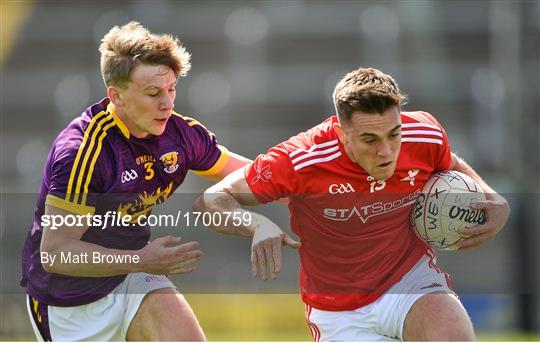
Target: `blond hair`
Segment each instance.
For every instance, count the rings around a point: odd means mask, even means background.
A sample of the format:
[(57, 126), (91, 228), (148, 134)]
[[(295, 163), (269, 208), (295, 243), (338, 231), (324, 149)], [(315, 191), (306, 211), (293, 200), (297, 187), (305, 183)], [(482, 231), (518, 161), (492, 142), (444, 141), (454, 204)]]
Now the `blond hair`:
[(167, 34), (153, 34), (146, 28), (136, 21), (132, 21), (125, 25), (113, 27), (103, 38), (99, 50), (102, 56), (100, 61), (102, 76), (104, 81), (107, 86), (113, 85), (125, 88), (130, 80), (131, 73), (134, 67), (139, 64), (154, 65), (165, 65), (170, 67), (174, 72), (176, 77), (185, 76), (191, 67), (190, 60), (191, 56), (181, 44), (177, 38)]
[(333, 100), (338, 117), (342, 120), (350, 121), (352, 113), (359, 111), (367, 113), (377, 113), (381, 114), (391, 107), (404, 105), (406, 101), (406, 96), (400, 92), (397, 82), (389, 75), (385, 74), (378, 70), (373, 68), (360, 68), (347, 74), (339, 81), (334, 90), (333, 95)]

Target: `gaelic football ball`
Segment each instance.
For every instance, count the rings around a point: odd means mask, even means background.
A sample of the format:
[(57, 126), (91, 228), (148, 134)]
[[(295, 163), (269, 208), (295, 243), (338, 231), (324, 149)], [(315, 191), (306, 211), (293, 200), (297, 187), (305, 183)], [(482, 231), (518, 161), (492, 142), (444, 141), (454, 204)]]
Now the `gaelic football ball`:
[(422, 240), (434, 248), (440, 250), (455, 250), (459, 248), (455, 245), (465, 236), (459, 235), (458, 230), (486, 222), (484, 210), (474, 210), (470, 205), (479, 200), (485, 200), (485, 195), (477, 182), (465, 174), (455, 171), (444, 171), (432, 175), (426, 184), (411, 211), (410, 220), (411, 227)]

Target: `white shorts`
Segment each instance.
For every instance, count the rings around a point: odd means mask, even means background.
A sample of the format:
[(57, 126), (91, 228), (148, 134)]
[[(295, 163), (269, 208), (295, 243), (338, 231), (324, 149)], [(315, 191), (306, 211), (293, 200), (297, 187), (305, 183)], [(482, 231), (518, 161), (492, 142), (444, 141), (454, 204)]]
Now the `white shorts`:
[(402, 340), (404, 322), (411, 307), (423, 295), (431, 293), (448, 293), (457, 298), (450, 284), (449, 275), (444, 272), (435, 264), (436, 260), (434, 255), (430, 250), (427, 255), (423, 256), (405, 276), (374, 302), (353, 311), (324, 311), (306, 305), (306, 320), (315, 341), (387, 341)]
[[(49, 334), (53, 341), (125, 341), (129, 326), (146, 294), (154, 290), (166, 288), (171, 288), (176, 291), (176, 288), (169, 279), (164, 276), (141, 273), (131, 273), (108, 295), (94, 302), (85, 305), (69, 307), (47, 306), (48, 328), (43, 328), (43, 324), (36, 321), (36, 314), (32, 314), (32, 301), (28, 295), (27, 299), (29, 314), (36, 337), (40, 341), (48, 340), (45, 334)], [(48, 332), (39, 332), (48, 329)]]

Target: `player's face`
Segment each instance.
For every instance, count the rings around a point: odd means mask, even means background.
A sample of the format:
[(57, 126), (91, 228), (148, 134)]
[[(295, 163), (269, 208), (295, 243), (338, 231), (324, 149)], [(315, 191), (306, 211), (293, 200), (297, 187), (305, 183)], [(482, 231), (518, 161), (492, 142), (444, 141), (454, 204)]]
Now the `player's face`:
[(134, 136), (138, 138), (144, 138), (150, 135), (160, 135), (164, 132), (167, 122), (172, 114), (176, 92), (177, 78), (170, 67), (162, 65), (148, 65), (140, 64), (134, 68), (131, 75), (131, 79), (126, 89), (117, 88), (120, 100), (115, 105), (120, 119), (124, 121), (130, 132)]
[(386, 111), (382, 114), (365, 113), (357, 111), (353, 113), (349, 122), (340, 124), (344, 134), (341, 139), (350, 158), (361, 166), (366, 172), (377, 180), (384, 180), (390, 178), (394, 173), (401, 145), (401, 119), (398, 107), (394, 106)]

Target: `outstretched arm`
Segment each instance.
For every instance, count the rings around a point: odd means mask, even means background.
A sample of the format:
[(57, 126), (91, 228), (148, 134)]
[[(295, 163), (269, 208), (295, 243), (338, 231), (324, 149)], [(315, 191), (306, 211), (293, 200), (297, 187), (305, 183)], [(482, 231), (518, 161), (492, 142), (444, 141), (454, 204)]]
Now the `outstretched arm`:
[[(58, 274), (85, 277), (99, 277), (120, 275), (137, 272), (144, 272), (161, 275), (168, 275), (190, 273), (196, 268), (190, 266), (201, 258), (202, 252), (198, 250), (198, 242), (192, 242), (180, 244), (180, 237), (167, 236), (158, 238), (150, 242), (140, 250), (121, 250), (108, 248), (81, 240), (84, 233), (88, 230), (88, 226), (70, 226), (61, 224), (57, 228), (49, 223), (44, 226), (41, 240), (40, 251), (42, 258), (42, 264), (45, 271)], [(65, 217), (77, 215), (53, 206), (45, 205), (45, 215), (49, 217), (64, 218), (61, 223), (67, 223)], [(100, 259), (93, 259), (94, 254), (105, 255), (130, 256), (129, 262), (110, 262)], [(86, 256), (87, 263), (76, 263), (61, 256), (72, 255)], [(47, 258), (43, 259), (44, 254)]]
[(225, 150), (222, 154), (226, 154), (226, 161), (222, 167), (221, 167), (215, 172), (208, 171), (204, 172), (195, 172), (200, 176), (210, 181), (215, 182), (221, 181), (225, 177), (235, 171), (247, 165), (253, 161), (245, 157), (229, 151)]
[(510, 207), (506, 199), (494, 190), (481, 178), (477, 172), (462, 159), (456, 155), (452, 153), (452, 165), (451, 169), (461, 172), (473, 178), (480, 186), (483, 190), (486, 196), (486, 201), (479, 201), (472, 205), (474, 209), (483, 209), (486, 214), (486, 221), (484, 224), (476, 225), (472, 227), (460, 230), (460, 233), (471, 236), (469, 238), (461, 240), (458, 244), (461, 250), (467, 250), (479, 246), (496, 235), (505, 225), (509, 217), (510, 211)]
[(209, 188), (196, 201), (194, 206), (195, 210), (213, 213), (221, 213), (228, 212), (240, 218), (250, 217), (249, 221), (238, 221), (230, 220), (218, 226), (211, 223), (210, 228), (220, 233), (248, 237), (253, 237), (251, 257), (252, 272), (254, 276), (261, 276), (264, 281), (270, 276), (273, 280), (281, 270), (281, 245), (287, 245), (296, 249), (300, 247), (300, 243), (294, 240), (280, 229), (277, 225), (263, 215), (244, 209), (241, 205), (256, 205), (260, 204), (248, 185), (244, 173), (244, 167), (226, 177), (220, 182)]

